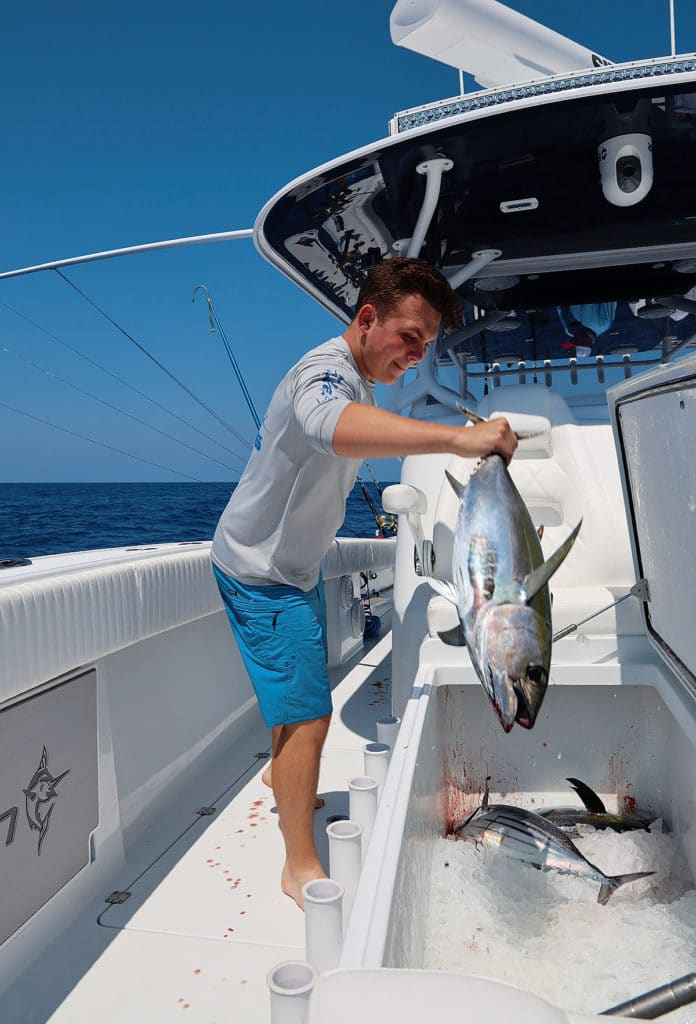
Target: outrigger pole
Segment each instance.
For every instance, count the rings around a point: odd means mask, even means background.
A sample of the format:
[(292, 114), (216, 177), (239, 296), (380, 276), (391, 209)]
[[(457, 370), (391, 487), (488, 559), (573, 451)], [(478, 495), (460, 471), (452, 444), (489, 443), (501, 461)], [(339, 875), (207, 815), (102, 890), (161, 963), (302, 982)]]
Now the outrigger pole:
[(0, 273), (0, 280), (63, 267), (139, 253), (179, 247), (189, 245), (204, 244), (221, 241), (228, 241), (253, 237), (253, 229), (249, 228), (203, 235), (183, 237), (176, 239), (149, 243), (58, 260), (38, 265), (7, 271)]

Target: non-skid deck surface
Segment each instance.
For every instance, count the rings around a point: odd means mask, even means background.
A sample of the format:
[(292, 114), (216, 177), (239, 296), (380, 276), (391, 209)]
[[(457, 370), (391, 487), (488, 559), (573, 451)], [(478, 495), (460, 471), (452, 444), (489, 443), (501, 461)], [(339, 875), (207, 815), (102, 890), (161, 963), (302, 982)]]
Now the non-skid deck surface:
[[(125, 903), (104, 908), (104, 903), (95, 904), (38, 962), (32, 971), (0, 998), (2, 1023), (50, 1021), (54, 1024), (145, 1022), (152, 1024), (179, 1019), (200, 1022), (266, 1024), (270, 1018), (266, 973), (281, 960), (304, 959), (304, 915), (279, 888), (284, 848), (272, 794), (260, 780), (266, 761), (254, 761), (252, 751), (268, 749), (269, 733), (260, 729), (258, 735), (245, 737), (236, 784), (224, 792), (220, 768), (210, 772), (210, 797), (216, 812), (181, 829), (162, 823), (160, 846), (150, 837), (147, 851), (141, 849), (129, 862), (131, 876), (116, 880), (132, 894)], [(347, 779), (363, 773), (362, 745), (376, 739), (376, 720), (390, 712), (390, 632), (353, 664), (334, 672), (334, 715), (322, 758), (319, 791), (327, 803), (315, 816), (315, 835), (320, 856), (328, 873), (327, 816), (348, 812)], [(223, 766), (226, 779), (234, 777), (236, 765)]]

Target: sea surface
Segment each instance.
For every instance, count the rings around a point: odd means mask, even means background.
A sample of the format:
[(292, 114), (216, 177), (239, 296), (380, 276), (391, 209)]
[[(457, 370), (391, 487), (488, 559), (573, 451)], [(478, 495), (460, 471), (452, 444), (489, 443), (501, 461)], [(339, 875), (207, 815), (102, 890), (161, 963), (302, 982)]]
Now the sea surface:
[[(0, 560), (137, 544), (209, 540), (235, 485), (223, 482), (205, 483), (96, 483), (0, 483)], [(360, 487), (357, 483), (348, 500), (345, 524), (338, 535), (368, 537), (375, 536), (375, 519)], [(374, 483), (365, 483), (376, 509), (381, 512), (379, 492)]]

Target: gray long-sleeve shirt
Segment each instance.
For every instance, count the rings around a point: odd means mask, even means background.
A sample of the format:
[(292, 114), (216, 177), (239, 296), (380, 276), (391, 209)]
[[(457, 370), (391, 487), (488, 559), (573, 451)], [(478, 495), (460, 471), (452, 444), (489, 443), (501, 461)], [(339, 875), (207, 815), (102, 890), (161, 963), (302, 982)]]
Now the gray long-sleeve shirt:
[(360, 460), (336, 456), (333, 446), (333, 435), (340, 415), (351, 401), (375, 406), (373, 387), (361, 375), (345, 340), (339, 336), (308, 352), (286, 375), (275, 391), (255, 443), (255, 448), (244, 472), (221, 517), (214, 536), (211, 558), (220, 569), (240, 581), (251, 585), (288, 584), (307, 591), (317, 584), (320, 563), (344, 519), (346, 500), (354, 484)]

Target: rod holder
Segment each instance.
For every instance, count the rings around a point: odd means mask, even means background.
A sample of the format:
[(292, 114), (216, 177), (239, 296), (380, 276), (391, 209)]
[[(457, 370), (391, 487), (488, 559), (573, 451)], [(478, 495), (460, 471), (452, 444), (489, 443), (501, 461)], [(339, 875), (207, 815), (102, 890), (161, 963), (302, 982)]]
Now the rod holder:
[(311, 994), (318, 976), (316, 969), (309, 963), (302, 961), (286, 961), (278, 964), (269, 971), (266, 978), (270, 996), (271, 1016), (271, 1024), (305, 1024)]
[(390, 748), (390, 758), (393, 751), (401, 722), (400, 718), (393, 716), (388, 716), (377, 720), (376, 724), (377, 738), (377, 742), (387, 744)]
[(302, 888), (305, 917), (305, 953), (307, 961), (319, 972), (330, 970), (337, 967), (341, 954), (343, 938), (343, 907), (344, 887), (341, 882), (329, 878), (310, 880)]
[(391, 748), (389, 744), (377, 742), (379, 743), (366, 743), (363, 748), (364, 772), (365, 776), (374, 778), (378, 784), (378, 803), (381, 798), (384, 785), (388, 771)]
[(329, 842), (329, 872), (331, 879), (339, 882), (344, 886), (343, 909), (343, 932), (347, 928), (361, 872), (362, 862), (362, 841), (363, 827), (357, 822), (346, 819), (330, 823), (326, 829)]
[(378, 793), (378, 782), (372, 777), (366, 776), (352, 778), (348, 781), (349, 797), (349, 819), (361, 825), (363, 830), (361, 846), (363, 861), (367, 850), (377, 811)]

